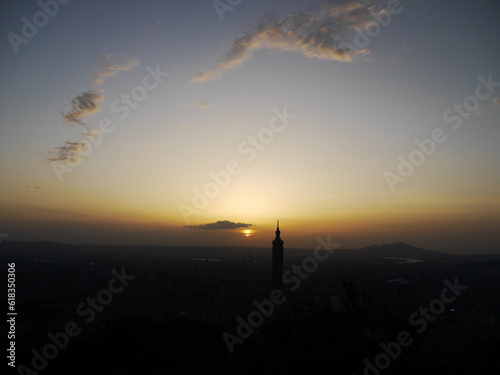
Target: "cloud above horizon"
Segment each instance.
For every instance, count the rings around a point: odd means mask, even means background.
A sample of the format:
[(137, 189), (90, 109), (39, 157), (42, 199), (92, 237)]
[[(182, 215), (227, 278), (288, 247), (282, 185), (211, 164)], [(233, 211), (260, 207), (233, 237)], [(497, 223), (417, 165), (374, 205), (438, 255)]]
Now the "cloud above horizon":
[(270, 49), (299, 52), (308, 57), (346, 62), (350, 62), (358, 55), (370, 54), (366, 49), (356, 49), (349, 45), (350, 38), (357, 30), (372, 22), (375, 16), (388, 11), (373, 4), (375, 2), (367, 0), (350, 1), (339, 1), (325, 0), (315, 10), (287, 16), (280, 20), (271, 14), (267, 14), (256, 22), (254, 27), (233, 41), (229, 50), (217, 65), (194, 76), (190, 82), (203, 82), (220, 78), (225, 71), (240, 66), (249, 59), (254, 51), (261, 49)]
[(98, 93), (92, 90), (88, 90), (77, 96), (73, 98), (70, 102), (71, 110), (65, 113), (61, 113), (65, 125), (72, 125), (77, 124), (82, 125), (86, 125), (83, 119), (88, 116), (100, 111), (102, 107), (98, 104), (104, 100), (104, 96), (102, 93)]
[(184, 226), (185, 228), (194, 229), (215, 230), (219, 229), (226, 230), (230, 229), (247, 228), (251, 226), (252, 226), (252, 224), (240, 223), (233, 222), (225, 220), (223, 221), (219, 221), (212, 223), (197, 225), (190, 225)]
[(96, 77), (93, 82), (95, 84), (101, 84), (108, 78), (116, 76), (120, 71), (129, 71), (133, 69), (140, 64), (140, 60), (137, 57), (124, 55), (114, 54), (106, 54), (101, 56), (101, 72), (95, 72), (92, 74)]
[(83, 139), (76, 141), (65, 141), (62, 146), (55, 147), (50, 150), (45, 152), (48, 156), (47, 160), (49, 161), (62, 163), (66, 162), (70, 163), (74, 163), (78, 162), (83, 159), (83, 155), (88, 151), (90, 143), (86, 140), (97, 139), (99, 131), (95, 129), (90, 129), (92, 130), (85, 131), (81, 132)]
[[(102, 89), (98, 92), (91, 90), (87, 90), (71, 99), (70, 104), (71, 109), (65, 113), (61, 113), (63, 121), (65, 125), (81, 125), (86, 127), (86, 131), (82, 132), (82, 139), (75, 141), (65, 141), (63, 145), (44, 152), (48, 155), (47, 160), (52, 162), (65, 163), (77, 163), (83, 159), (82, 154), (88, 151), (89, 140), (98, 138), (97, 129), (90, 129), (84, 121), (85, 118), (102, 110), (100, 103), (106, 99)], [(130, 71), (140, 64), (140, 60), (136, 57), (116, 54), (106, 54), (101, 56), (101, 71), (93, 74), (96, 78), (92, 82), (96, 84), (102, 84), (107, 78), (115, 76), (120, 71)]]
[(81, 160), (84, 157), (80, 154), (86, 151), (88, 146), (84, 142), (78, 141), (65, 141), (63, 146), (56, 147), (51, 150), (47, 151), (47, 153), (49, 156), (47, 160), (54, 162), (66, 162), (75, 163)]
[(190, 108), (205, 109), (209, 108), (212, 106), (208, 102), (202, 101), (196, 104), (185, 104), (181, 107), (186, 108)]

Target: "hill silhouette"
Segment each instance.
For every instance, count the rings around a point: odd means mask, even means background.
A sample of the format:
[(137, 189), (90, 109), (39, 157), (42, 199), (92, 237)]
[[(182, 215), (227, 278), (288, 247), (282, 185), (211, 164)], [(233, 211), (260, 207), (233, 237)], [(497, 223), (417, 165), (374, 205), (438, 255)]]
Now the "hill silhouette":
[(404, 242), (378, 245), (373, 245), (357, 250), (361, 256), (380, 257), (384, 258), (385, 257), (414, 258), (424, 260), (429, 260), (433, 259), (455, 257), (454, 255), (424, 249), (412, 246)]
[[(271, 256), (270, 247), (213, 246), (194, 246), (186, 245), (178, 246), (124, 245), (73, 245), (50, 241), (25, 242), (3, 241), (0, 247), (0, 254), (12, 253), (18, 255), (37, 254), (43, 254), (47, 257), (55, 256), (59, 257), (64, 255), (73, 256), (79, 254), (102, 254), (106, 253), (127, 254), (153, 254), (178, 257), (198, 257), (207, 258), (212, 257), (235, 258), (239, 257), (246, 258), (250, 252), (254, 255), (266, 258)], [(472, 262), (500, 260), (500, 254), (488, 254), (458, 255), (423, 249), (404, 242), (376, 245), (376, 244), (358, 249), (344, 249), (340, 248), (335, 250), (334, 256), (364, 259), (392, 258), (413, 259), (424, 261), (439, 261)], [(285, 258), (300, 258), (311, 255), (313, 249), (299, 248), (285, 248)]]

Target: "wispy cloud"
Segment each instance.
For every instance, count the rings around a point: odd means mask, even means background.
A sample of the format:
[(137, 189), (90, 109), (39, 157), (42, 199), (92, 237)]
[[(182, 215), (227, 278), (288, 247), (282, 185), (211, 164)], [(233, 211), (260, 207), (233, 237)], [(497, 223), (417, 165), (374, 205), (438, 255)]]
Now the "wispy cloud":
[(251, 226), (252, 226), (252, 224), (240, 223), (233, 222), (225, 220), (223, 221), (219, 221), (212, 223), (197, 225), (189, 225), (185, 226), (185, 228), (194, 229), (215, 230), (220, 229), (225, 230), (230, 229), (247, 228)]
[(83, 137), (91, 139), (98, 139), (100, 131), (97, 129), (90, 129), (92, 130), (82, 132)]
[(225, 71), (239, 66), (249, 59), (253, 52), (263, 48), (298, 52), (308, 57), (330, 60), (351, 62), (357, 55), (369, 53), (366, 49), (356, 50), (347, 46), (347, 43), (358, 28), (364, 27), (378, 13), (383, 13), (387, 10), (378, 8), (370, 0), (361, 0), (353, 2), (327, 0), (322, 2), (315, 10), (287, 16), (282, 19), (278, 19), (273, 15), (269, 14), (258, 20), (253, 28), (234, 40), (229, 50), (221, 61), (213, 68), (197, 74), (192, 78), (191, 82), (203, 82), (220, 78)]
[(63, 118), (65, 125), (71, 125), (75, 124), (84, 125), (83, 118), (93, 114), (100, 111), (101, 109), (100, 105), (98, 104), (104, 100), (104, 95), (91, 90), (82, 93), (71, 100), (70, 105), (72, 109), (66, 113), (62, 113)]
[(96, 84), (102, 84), (106, 79), (117, 75), (119, 71), (128, 71), (133, 69), (140, 64), (140, 60), (136, 57), (116, 54), (106, 54), (101, 56), (101, 71), (92, 73), (95, 77), (93, 82)]
[[(88, 90), (70, 100), (71, 109), (65, 113), (61, 113), (65, 125), (80, 125), (85, 126), (87, 130), (82, 133), (82, 138), (77, 141), (65, 141), (63, 145), (44, 152), (47, 156), (47, 160), (53, 162), (68, 163), (75, 163), (83, 159), (82, 152), (84, 155), (87, 150), (87, 139), (93, 140), (99, 137), (97, 129), (90, 129), (84, 121), (86, 117), (96, 113), (102, 109), (100, 104), (105, 98), (102, 89), (98, 92), (92, 90)], [(101, 56), (100, 72), (93, 72), (95, 79), (92, 81), (96, 84), (101, 84), (108, 78), (115, 76), (121, 71), (130, 71), (140, 64), (140, 60), (136, 57), (116, 54), (106, 54)], [(38, 187), (29, 187), (33, 189)]]
[(48, 156), (47, 160), (54, 162), (67, 162), (74, 163), (79, 161), (84, 157), (80, 154), (86, 151), (87, 147), (84, 142), (76, 141), (65, 141), (63, 146), (56, 147), (51, 150), (47, 151)]
[(181, 107), (187, 108), (191, 108), (206, 109), (212, 106), (207, 102), (205, 102), (203, 101), (196, 104), (185, 104)]
[[(101, 110), (99, 103), (103, 101), (105, 97), (102, 93), (102, 91), (98, 93), (92, 90), (88, 90), (72, 99), (70, 103), (72, 109), (66, 113), (62, 114), (64, 122), (67, 125), (79, 124), (80, 125), (86, 125), (82, 119)], [(92, 81), (96, 84), (102, 84), (106, 79), (117, 75), (121, 71), (130, 71), (140, 64), (140, 60), (136, 57), (116, 54), (106, 54), (101, 57), (101, 71), (92, 73), (96, 78)]]

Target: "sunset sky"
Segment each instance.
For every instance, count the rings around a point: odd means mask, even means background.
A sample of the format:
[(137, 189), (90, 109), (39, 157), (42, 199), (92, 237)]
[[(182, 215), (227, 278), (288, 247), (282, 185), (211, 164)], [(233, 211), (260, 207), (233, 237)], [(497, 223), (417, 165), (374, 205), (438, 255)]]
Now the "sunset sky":
[(403, 241), (425, 249), (457, 253), (500, 253), (500, 51), (498, 47), (500, 4), (497, 0), (457, 1), (337, 1), (87, 0), (4, 1), (0, 3), (0, 75), (0, 231), (14, 241), (50, 240), (74, 244), (207, 245), (270, 246), (278, 218), (286, 247), (315, 247), (317, 236), (330, 236), (344, 248)]

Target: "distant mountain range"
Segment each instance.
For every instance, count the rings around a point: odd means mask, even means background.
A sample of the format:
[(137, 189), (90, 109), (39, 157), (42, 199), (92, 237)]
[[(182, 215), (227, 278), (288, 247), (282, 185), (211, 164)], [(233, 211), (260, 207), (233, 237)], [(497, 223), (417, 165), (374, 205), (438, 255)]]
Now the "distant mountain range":
[(403, 258), (427, 260), (435, 260), (443, 258), (456, 257), (455, 255), (434, 251), (427, 250), (415, 247), (403, 242), (398, 243), (377, 245), (373, 245), (360, 249), (352, 249), (351, 252), (356, 252), (358, 256), (381, 258), (386, 258), (390, 257)]
[(356, 256), (368, 258), (400, 258), (401, 260), (408, 259), (416, 259), (424, 261), (454, 261), (458, 262), (463, 261), (468, 262), (477, 261), (500, 260), (500, 254), (485, 254), (463, 255), (457, 255), (435, 251), (432, 251), (412, 246), (404, 242), (400, 242), (396, 243), (377, 245), (373, 245), (359, 249), (348, 249), (342, 250), (352, 256)]
[[(251, 252), (254, 256), (271, 257), (270, 248), (254, 247), (222, 246), (174, 246), (104, 245), (72, 245), (49, 241), (25, 242), (3, 241), (0, 245), (0, 254), (12, 252), (20, 255), (29, 253), (34, 254), (44, 254), (44, 256), (54, 256), (84, 254), (98, 254), (102, 255), (106, 253), (139, 254), (163, 254), (168, 256), (185, 257), (247, 257)], [(474, 262), (495, 260), (500, 261), (500, 254), (457, 255), (427, 250), (412, 246), (404, 242), (388, 244), (373, 245), (359, 249), (344, 249), (340, 248), (335, 250), (334, 256), (364, 259), (392, 259), (403, 262), (419, 261), (439, 261)], [(313, 249), (285, 248), (285, 257), (301, 257), (310, 255)]]

